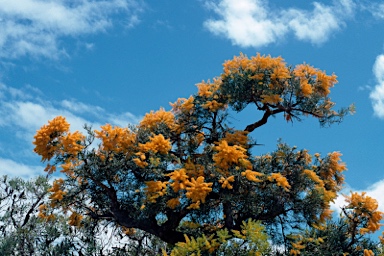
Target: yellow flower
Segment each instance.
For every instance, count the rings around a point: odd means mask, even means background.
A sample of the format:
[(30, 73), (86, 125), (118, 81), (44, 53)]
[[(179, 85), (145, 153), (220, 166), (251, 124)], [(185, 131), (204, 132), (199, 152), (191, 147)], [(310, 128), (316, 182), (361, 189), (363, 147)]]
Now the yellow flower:
[(246, 177), (249, 181), (258, 182), (260, 182), (263, 181), (255, 177), (259, 176), (263, 176), (263, 174), (261, 173), (250, 170), (247, 170), (243, 172), (242, 171), (241, 175)]
[(324, 186), (324, 182), (320, 178), (314, 171), (306, 169), (302, 172), (307, 176), (314, 182), (320, 185), (320, 186)]
[(161, 134), (157, 134), (159, 135), (155, 135), (150, 138), (150, 141), (144, 144), (139, 144), (139, 147), (141, 151), (146, 152), (150, 152), (150, 151), (154, 153), (167, 154), (171, 148), (172, 147), (170, 142), (169, 139), (165, 139), (163, 135)]
[(364, 256), (374, 256), (374, 254), (372, 250), (370, 250), (364, 249)]
[(96, 138), (102, 139), (102, 150), (108, 151), (112, 151), (116, 153), (125, 152), (123, 153), (129, 152), (134, 143), (136, 139), (136, 135), (127, 128), (113, 127), (109, 124), (105, 124), (107, 125), (101, 126), (101, 131), (95, 130)]
[(278, 103), (283, 101), (283, 100), (280, 96), (276, 94), (271, 94), (273, 95), (261, 95), (262, 99), (261, 101), (262, 103), (266, 103), (275, 105), (278, 104)]
[(187, 181), (186, 184), (187, 186), (186, 191), (187, 189), (186, 197), (192, 200), (193, 204), (194, 203), (200, 202), (205, 203), (205, 199), (208, 194), (212, 191), (212, 187), (213, 183), (208, 183), (204, 182), (204, 178), (205, 177), (201, 176), (196, 179), (192, 178), (191, 177), (191, 181)]
[(201, 106), (205, 109), (209, 109), (212, 112), (217, 112), (218, 110), (225, 109), (225, 104), (217, 102), (216, 100), (211, 100), (213, 101), (208, 101), (204, 104)]
[(219, 142), (218, 145), (213, 148), (218, 152), (213, 156), (213, 159), (216, 166), (223, 170), (228, 170), (233, 164), (237, 165), (239, 164), (247, 168), (251, 168), (251, 165), (246, 154), (246, 149), (238, 145), (229, 146), (227, 141), (224, 139)]
[(202, 82), (196, 85), (198, 88), (198, 96), (208, 98), (212, 96), (220, 87), (222, 83), (222, 80), (219, 78), (214, 78), (213, 82), (212, 83), (208, 80), (207, 82), (202, 81)]
[(147, 181), (146, 183), (145, 181), (147, 188), (146, 186), (145, 191), (148, 201), (152, 203), (156, 203), (156, 199), (159, 197), (163, 196), (166, 194), (166, 190), (168, 182), (154, 181)]
[(169, 200), (168, 199), (167, 203), (166, 203), (169, 208), (174, 209), (179, 205), (180, 205), (180, 203), (179, 198), (173, 198)]
[(61, 189), (64, 183), (64, 180), (61, 178), (58, 179), (54, 181), (52, 186), (48, 191), (52, 193), (49, 198), (53, 201), (61, 201), (66, 193), (67, 192), (62, 191)]
[(234, 189), (233, 188), (233, 187), (230, 183), (230, 182), (234, 182), (235, 180), (234, 176), (233, 175), (227, 178), (221, 177), (219, 181), (219, 183), (222, 183), (222, 188)]
[(76, 226), (77, 227), (81, 226), (81, 222), (83, 218), (83, 216), (75, 212), (74, 212), (70, 215), (68, 224), (72, 226)]
[(42, 126), (37, 132), (34, 138), (33, 144), (35, 145), (34, 151), (42, 157), (42, 161), (46, 161), (51, 159), (56, 153), (60, 153), (59, 150), (61, 145), (60, 140), (63, 135), (69, 131), (69, 124), (64, 117), (59, 116), (49, 121), (47, 125)]
[(305, 80), (303, 81), (302, 81), (300, 85), (301, 85), (301, 89), (303, 94), (305, 97), (309, 97), (312, 93), (313, 90), (312, 89), (311, 85), (307, 83), (309, 82)]
[(176, 170), (171, 173), (170, 173), (165, 176), (169, 176), (172, 181), (172, 182), (170, 185), (173, 189), (176, 194), (179, 190), (182, 190), (186, 188), (186, 184), (185, 184), (188, 178), (189, 178), (187, 174), (186, 176), (186, 170), (184, 169), (179, 169), (181, 170)]
[(248, 132), (244, 131), (235, 131), (232, 133), (227, 132), (225, 136), (224, 140), (227, 141), (228, 145), (236, 145), (246, 148), (248, 147), (247, 143), (249, 142), (248, 136)]
[(193, 113), (194, 105), (194, 98), (195, 97), (191, 96), (187, 99), (183, 98), (179, 98), (175, 103), (170, 103), (170, 104), (172, 107), (173, 112), (178, 113), (191, 114)]
[(272, 182), (275, 181), (279, 187), (285, 188), (283, 189), (288, 192), (291, 187), (287, 179), (279, 173), (272, 173), (268, 178), (268, 180)]
[(160, 124), (164, 124), (172, 130), (175, 130), (177, 127), (175, 120), (174, 114), (169, 111), (165, 111), (162, 107), (160, 110), (156, 111), (157, 112), (151, 111), (152, 112), (146, 114), (140, 123), (140, 127), (146, 128), (152, 131), (156, 129)]

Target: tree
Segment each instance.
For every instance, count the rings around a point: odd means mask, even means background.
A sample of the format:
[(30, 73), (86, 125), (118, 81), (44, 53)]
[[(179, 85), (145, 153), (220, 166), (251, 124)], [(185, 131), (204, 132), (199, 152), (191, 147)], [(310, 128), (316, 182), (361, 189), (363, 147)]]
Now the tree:
[(67, 255), (73, 242), (70, 235), (70, 228), (62, 218), (59, 218), (54, 221), (55, 225), (49, 225), (54, 222), (48, 224), (37, 216), (38, 208), (46, 202), (48, 198), (47, 196), (49, 185), (46, 178), (40, 176), (30, 181), (25, 181), (19, 178), (10, 178), (4, 175), (0, 181), (0, 249), (1, 255), (42, 255), (41, 251), (45, 255)]
[[(270, 117), (281, 113), (288, 122), (301, 121), (304, 115), (319, 119), (321, 126), (341, 121), (346, 114), (353, 111), (353, 106), (337, 111), (333, 110), (334, 104), (328, 96), (332, 87), (337, 83), (336, 77), (306, 64), (293, 67), (287, 65), (281, 57), (275, 58), (259, 55), (249, 58), (242, 54), (224, 63), (223, 73), (212, 81), (202, 82), (197, 85), (199, 91), (187, 99), (178, 99), (169, 111), (162, 109), (148, 113), (138, 125), (123, 128), (106, 124), (98, 131), (85, 126), (86, 136), (78, 131), (70, 132), (69, 125), (63, 116), (56, 117), (40, 129), (35, 136), (35, 151), (47, 165), (46, 172), (51, 173), (59, 169), (64, 176), (56, 180), (50, 190), (50, 203), (41, 211), (41, 215), (49, 216), (50, 211), (60, 208), (71, 212), (69, 224), (79, 227), (89, 219), (96, 221), (107, 220), (125, 228), (142, 230), (172, 245), (185, 241), (185, 235), (195, 237), (209, 237), (221, 229), (237, 232), (242, 230), (242, 225), (249, 220), (260, 221), (265, 225), (268, 234), (275, 244), (280, 243), (287, 249), (290, 245), (288, 235), (307, 227), (321, 228), (331, 216), (330, 205), (343, 185), (345, 165), (341, 160), (339, 152), (334, 152), (322, 157), (318, 154), (310, 155), (307, 150), (300, 150), (280, 142), (275, 152), (253, 157), (250, 150), (255, 144), (249, 133), (266, 123)], [(242, 131), (228, 125), (228, 116), (244, 110), (248, 106), (253, 106), (262, 114), (259, 120), (251, 120)]]
[(329, 220), (320, 228), (311, 228), (297, 234), (292, 234), (289, 239), (291, 240), (291, 254), (296, 255), (298, 254), (303, 255), (344, 255), (380, 255), (380, 251), (381, 243), (374, 242), (365, 235), (380, 230), (381, 225), (379, 223), (382, 218), (382, 212), (378, 211), (378, 205), (376, 200), (366, 195), (364, 192), (360, 194), (352, 192), (350, 196), (346, 196), (346, 200), (348, 204), (342, 207), (339, 219), (336, 221)]
[(164, 247), (164, 243), (149, 234), (139, 230), (136, 232), (130, 229), (124, 229), (106, 222), (83, 222), (83, 227), (75, 229), (68, 224), (69, 219), (69, 215), (59, 210), (48, 215), (43, 214), (49, 202), (49, 198), (48, 191), (51, 186), (46, 177), (39, 176), (33, 179), (28, 181), (18, 178), (10, 178), (4, 175), (0, 180), (0, 255), (12, 255), (96, 255), (100, 256), (105, 255), (146, 255), (158, 255)]

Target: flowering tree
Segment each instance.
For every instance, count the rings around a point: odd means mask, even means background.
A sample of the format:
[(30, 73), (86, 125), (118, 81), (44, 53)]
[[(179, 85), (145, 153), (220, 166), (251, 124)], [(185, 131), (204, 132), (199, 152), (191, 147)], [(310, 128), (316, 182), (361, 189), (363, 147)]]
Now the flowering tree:
[[(353, 111), (352, 107), (335, 111), (334, 104), (328, 96), (332, 87), (337, 83), (336, 77), (306, 64), (288, 67), (283, 59), (258, 55), (250, 58), (240, 55), (224, 63), (223, 73), (211, 81), (197, 83), (198, 92), (187, 99), (182, 98), (173, 103), (170, 112), (163, 109), (146, 114), (139, 124), (131, 127), (118, 127), (107, 124), (96, 130), (86, 127), (86, 136), (79, 132), (69, 132), (69, 126), (64, 117), (57, 117), (41, 128), (34, 137), (35, 151), (47, 165), (46, 172), (51, 173), (59, 169), (65, 176), (54, 181), (50, 191), (50, 203), (40, 208), (40, 217), (49, 219), (54, 209), (61, 208), (70, 213), (70, 225), (81, 227), (86, 220), (109, 220), (122, 229), (136, 229), (143, 230), (171, 244), (185, 241), (185, 237), (215, 236), (218, 230), (225, 229), (236, 233), (242, 230), (242, 225), (250, 220), (262, 222), (271, 238), (288, 246), (287, 235), (306, 226), (321, 229), (331, 216), (330, 204), (335, 199), (343, 184), (343, 172), (346, 168), (337, 151), (322, 157), (318, 154), (311, 156), (307, 151), (279, 143), (276, 151), (260, 156), (252, 156), (250, 150), (255, 144), (250, 135), (252, 131), (265, 124), (271, 116), (282, 114), (287, 121), (301, 120), (305, 116), (317, 118), (322, 126), (341, 121), (348, 112)], [(261, 114), (261, 119), (251, 120), (242, 130), (231, 127), (227, 121), (228, 115), (241, 111), (249, 105), (253, 105)], [(359, 222), (360, 230), (374, 230), (382, 214), (371, 221)]]

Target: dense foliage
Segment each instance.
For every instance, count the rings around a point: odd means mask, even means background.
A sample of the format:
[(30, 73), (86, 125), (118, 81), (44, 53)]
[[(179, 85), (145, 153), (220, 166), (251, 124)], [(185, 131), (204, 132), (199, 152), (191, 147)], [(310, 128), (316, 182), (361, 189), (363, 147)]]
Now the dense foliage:
[[(69, 125), (63, 116), (56, 117), (38, 131), (34, 139), (35, 151), (47, 165), (46, 171), (50, 174), (58, 169), (64, 175), (54, 181), (49, 191), (50, 201), (40, 206), (39, 217), (50, 222), (58, 208), (69, 213), (69, 225), (80, 228), (89, 223), (107, 221), (125, 230), (138, 229), (159, 238), (170, 245), (163, 253), (170, 253), (174, 244), (173, 255), (186, 255), (194, 250), (209, 253), (225, 251), (225, 243), (230, 239), (234, 239), (228, 245), (250, 242), (244, 247), (266, 256), (272, 249), (261, 246), (263, 239), (256, 246), (249, 229), (261, 234), (265, 230), (254, 228), (263, 225), (271, 243), (279, 248), (274, 252), (298, 254), (317, 243), (321, 244), (322, 232), (327, 232), (332, 213), (330, 206), (342, 187), (346, 167), (339, 152), (332, 152), (323, 156), (280, 143), (275, 151), (264, 155), (252, 156), (251, 149), (255, 144), (249, 133), (268, 122), (268, 118), (281, 113), (287, 121), (301, 120), (305, 116), (317, 118), (322, 126), (340, 121), (353, 107), (334, 111), (334, 104), (329, 97), (330, 90), (337, 82), (336, 77), (306, 64), (288, 67), (283, 59), (259, 55), (249, 58), (242, 54), (224, 63), (224, 72), (213, 80), (197, 84), (198, 92), (187, 99), (182, 98), (173, 103), (170, 112), (163, 109), (146, 114), (138, 125), (127, 127), (119, 127), (106, 124), (97, 131), (85, 126), (86, 135), (78, 131), (70, 132)], [(350, 246), (339, 248), (343, 253), (353, 253), (365, 234), (377, 231), (382, 215), (377, 209), (377, 202), (364, 194), (352, 193), (342, 213), (344, 222), (341, 226), (348, 234)], [(241, 111), (251, 104), (260, 114), (260, 119), (252, 120), (242, 129), (230, 126), (227, 117)], [(310, 246), (308, 240), (299, 240), (298, 232), (304, 237), (303, 229), (308, 239), (314, 237)], [(365, 253), (372, 253), (368, 247), (360, 250)], [(204, 249), (198, 243), (211, 244)], [(228, 237), (223, 239), (224, 230)]]

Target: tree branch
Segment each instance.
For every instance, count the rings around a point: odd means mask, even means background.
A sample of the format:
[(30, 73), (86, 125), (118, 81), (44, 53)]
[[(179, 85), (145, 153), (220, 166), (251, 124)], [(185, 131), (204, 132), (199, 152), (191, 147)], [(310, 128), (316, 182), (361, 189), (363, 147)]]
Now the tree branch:
[(244, 131), (251, 132), (253, 131), (259, 127), (267, 123), (269, 117), (272, 115), (283, 112), (286, 110), (281, 108), (273, 110), (271, 110), (268, 108), (267, 108), (262, 118), (258, 121), (254, 123), (247, 126), (246, 127), (244, 130)]

